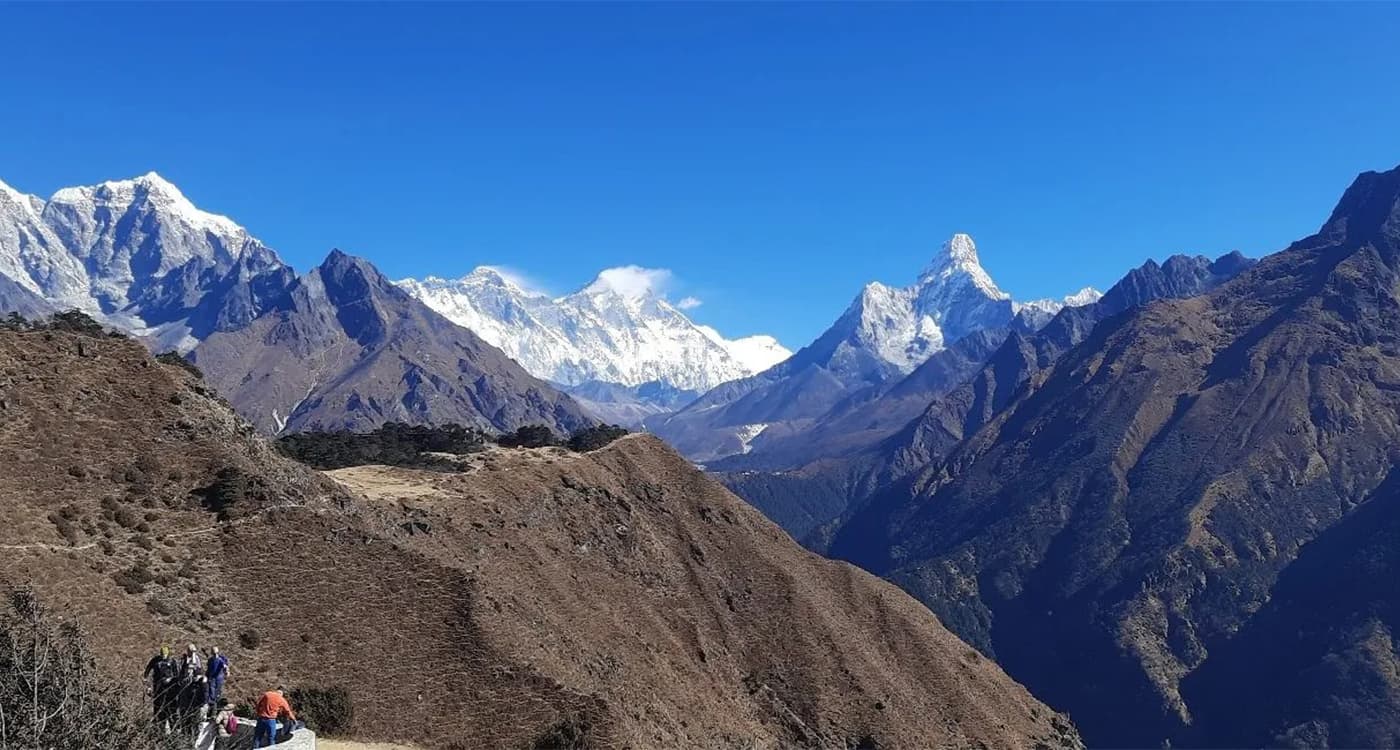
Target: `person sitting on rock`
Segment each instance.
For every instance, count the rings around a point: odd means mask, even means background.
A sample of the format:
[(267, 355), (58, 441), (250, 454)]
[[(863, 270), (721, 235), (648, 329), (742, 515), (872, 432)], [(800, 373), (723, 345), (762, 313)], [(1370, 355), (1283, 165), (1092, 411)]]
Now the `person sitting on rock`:
[(279, 688), (265, 692), (258, 700), (255, 707), (256, 725), (254, 737), (254, 748), (272, 747), (277, 741), (279, 719), (284, 716), (293, 721), (297, 720), (295, 714), (284, 696), (284, 688)]
[(221, 699), (214, 713), (207, 721), (201, 722), (199, 732), (195, 741), (195, 750), (231, 750), (233, 737), (238, 733), (238, 722), (232, 704), (226, 699)]

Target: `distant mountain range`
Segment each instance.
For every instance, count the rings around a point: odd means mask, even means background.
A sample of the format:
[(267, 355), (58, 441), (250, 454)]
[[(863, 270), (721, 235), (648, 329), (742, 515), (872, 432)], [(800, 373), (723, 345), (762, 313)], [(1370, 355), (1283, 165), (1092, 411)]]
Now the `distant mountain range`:
[(694, 460), (707, 462), (751, 451), (761, 436), (786, 435), (804, 431), (811, 423), (847, 399), (911, 375), (934, 356), (980, 332), (1004, 330), (1012, 326), (1033, 330), (1066, 305), (1083, 305), (1098, 299), (1098, 292), (1087, 288), (1064, 299), (1017, 303), (999, 289), (981, 265), (973, 238), (959, 233), (945, 243), (912, 285), (898, 289), (878, 282), (867, 284), (837, 321), (815, 341), (781, 363), (761, 373), (716, 387), (674, 415), (654, 417), (646, 425)]
[(1210, 291), (1251, 266), (1254, 261), (1232, 252), (1213, 261), (1203, 256), (1175, 255), (1160, 264), (1152, 260), (1129, 272), (1095, 303), (1064, 308), (1036, 332), (1019, 326), (982, 331), (937, 354), (906, 378), (844, 400), (799, 432), (756, 443), (750, 452), (714, 462), (711, 468), (729, 487), (764, 511), (814, 550), (825, 551), (826, 537), (881, 489), (942, 459), (963, 437), (973, 434), (1039, 372), (1051, 366), (1062, 353), (1085, 338), (1099, 322), (1155, 300), (1190, 297)]
[(480, 267), (462, 278), (450, 281), (434, 277), (401, 280), (398, 285), (452, 321), (476, 332), (538, 376), (568, 387), (595, 381), (630, 387), (655, 383), (679, 390), (700, 393), (720, 384), (759, 372), (787, 358), (791, 353), (770, 336), (761, 335), (730, 341), (709, 327), (696, 324), (654, 290), (629, 288), (605, 273), (577, 292), (558, 298), (526, 290), (491, 267)]
[(453, 324), (390, 283), (368, 262), (334, 251), (321, 266), (301, 278), (272, 251), (231, 220), (196, 209), (175, 186), (153, 173), (135, 179), (60, 190), (47, 202), (0, 185), (0, 309), (34, 315), (73, 307), (140, 337), (156, 350), (174, 349), (189, 355), (240, 413), (265, 432), (311, 429), (366, 429), (391, 420), (415, 423), (456, 422), (493, 430), (509, 430), (528, 424), (544, 424), (565, 433), (597, 422), (575, 400), (533, 376), (471, 332)]
[[(287, 374), (281, 357), (250, 349), (257, 345), (288, 352), (313, 346), (309, 341), (245, 341), (236, 356), (224, 335), (194, 356), (217, 377), (224, 366), (239, 372), (260, 356), (277, 386), (255, 388), (240, 379), (234, 403), (263, 429), (303, 429), (312, 426), (365, 426), (367, 419), (457, 420), (505, 427), (532, 418), (561, 428), (579, 422), (571, 416), (554, 421), (554, 404), (582, 404), (600, 418), (636, 426), (649, 416), (675, 410), (715, 385), (762, 370), (791, 354), (771, 336), (758, 335), (730, 341), (711, 328), (694, 323), (661, 295), (614, 283), (607, 272), (579, 292), (556, 299), (525, 291), (486, 266), (459, 280), (404, 280), (399, 286), (409, 294), (389, 291), (376, 270), (357, 260), (378, 295), (374, 311), (414, 309), (394, 327), (394, 336), (445, 341), (460, 336), (456, 327), (440, 325), (438, 313), (503, 351), (535, 376), (578, 394), (576, 401), (530, 396), (531, 408), (515, 409), (489, 399), (471, 406), (446, 407), (440, 398), (427, 398), (417, 367), (434, 371), (432, 390), (482, 395), (487, 386), (442, 386), (441, 380), (456, 358), (440, 350), (441, 363), (405, 362), (401, 379), (374, 387), (374, 405), (330, 417), (307, 412), (318, 400), (299, 390), (341, 379), (354, 394), (364, 367), (338, 374), (326, 369), (333, 360), (348, 369), (365, 345), (351, 323), (333, 337), (319, 321), (340, 320), (333, 310), (312, 310), (333, 303), (310, 292), (324, 279), (300, 279), (275, 253), (232, 220), (197, 209), (174, 185), (152, 172), (138, 178), (59, 190), (47, 201), (0, 184), (0, 310), (39, 315), (61, 309), (79, 309), (146, 340), (153, 349), (191, 353), (213, 336), (272, 326), (253, 322), (274, 311), (283, 322), (295, 310), (302, 316), (295, 330), (322, 345), (343, 337), (357, 342), (356, 349), (339, 348), (310, 368), (318, 374)], [(469, 366), (448, 380), (460, 380), (479, 369)], [(362, 392), (354, 405), (368, 405), (370, 395)], [(426, 316), (414, 307), (424, 305), (438, 312)], [(481, 370), (502, 373), (504, 369), (491, 364)], [(464, 339), (476, 351), (478, 341)]]
[[(571, 416), (555, 422), (554, 405), (579, 406), (598, 419), (654, 429), (697, 460), (744, 453), (762, 432), (769, 441), (799, 429), (854, 393), (866, 399), (879, 387), (909, 375), (932, 357), (980, 331), (1038, 327), (1063, 306), (1087, 304), (1098, 296), (1089, 289), (1061, 300), (1012, 301), (982, 269), (970, 237), (955, 235), (909, 288), (870, 283), (830, 330), (795, 356), (769, 335), (731, 340), (693, 321), (657, 291), (619, 282), (614, 268), (575, 293), (556, 298), (527, 290), (489, 266), (456, 280), (406, 278), (397, 284), (407, 295), (390, 293), (377, 270), (358, 262), (376, 293), (375, 314), (399, 310), (391, 340), (434, 340), (445, 346), (436, 365), (410, 356), (390, 373), (360, 361), (387, 341), (352, 330), (367, 321), (342, 321), (331, 299), (314, 293), (324, 278), (299, 277), (276, 253), (230, 219), (201, 210), (161, 176), (151, 173), (134, 179), (60, 190), (46, 201), (0, 184), (0, 309), (36, 314), (59, 309), (77, 308), (145, 339), (153, 349), (189, 353), (232, 391), (235, 405), (264, 430), (368, 425), (382, 419), (448, 420), (505, 427), (532, 418), (560, 427), (578, 422)], [(557, 401), (530, 384), (521, 395), (532, 405), (518, 410), (492, 400), (468, 405), (482, 388), (464, 384), (471, 373), (504, 371), (499, 366), (465, 366), (445, 381), (455, 328), (440, 326), (437, 315), (460, 325), (573, 399)], [(357, 343), (288, 374), (290, 363), (343, 338)], [(451, 392), (466, 400), (454, 407), (427, 393), (424, 382), (437, 394)], [(347, 393), (329, 401), (309, 391), (333, 386)], [(306, 341), (267, 338), (273, 329), (283, 336), (290, 327)], [(370, 389), (358, 379), (374, 370), (377, 385)], [(341, 409), (335, 416), (311, 413), (316, 407)], [(244, 378), (266, 369), (259, 386)]]

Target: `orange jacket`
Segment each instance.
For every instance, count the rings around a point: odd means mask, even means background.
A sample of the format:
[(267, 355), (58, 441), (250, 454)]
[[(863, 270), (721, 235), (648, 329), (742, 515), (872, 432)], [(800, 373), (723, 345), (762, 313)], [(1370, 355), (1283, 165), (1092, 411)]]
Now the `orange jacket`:
[(259, 698), (255, 707), (256, 716), (260, 719), (277, 719), (285, 714), (290, 720), (296, 720), (295, 715), (287, 701), (279, 691), (268, 691)]

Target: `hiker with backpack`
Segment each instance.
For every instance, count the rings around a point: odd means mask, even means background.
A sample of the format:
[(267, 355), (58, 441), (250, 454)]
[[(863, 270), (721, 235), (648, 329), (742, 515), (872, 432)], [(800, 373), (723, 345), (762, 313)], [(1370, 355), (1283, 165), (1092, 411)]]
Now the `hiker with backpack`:
[(159, 653), (149, 660), (143, 673), (143, 679), (149, 681), (148, 692), (152, 699), (153, 713), (157, 725), (163, 733), (168, 733), (175, 718), (174, 714), (176, 698), (179, 686), (179, 665), (171, 655), (170, 646), (162, 646)]

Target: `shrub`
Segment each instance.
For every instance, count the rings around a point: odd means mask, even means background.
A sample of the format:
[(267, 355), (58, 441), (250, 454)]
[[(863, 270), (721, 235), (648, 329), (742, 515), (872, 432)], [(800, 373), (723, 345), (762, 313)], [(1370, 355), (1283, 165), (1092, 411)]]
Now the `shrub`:
[(353, 722), (353, 706), (348, 692), (342, 687), (324, 688), (311, 687), (293, 689), (288, 697), (294, 711), (315, 732), (329, 736), (342, 735), (348, 732)]
[(496, 442), (503, 447), (513, 447), (536, 448), (559, 445), (560, 441), (548, 426), (538, 424), (522, 426), (513, 433), (500, 436)]
[(239, 468), (230, 466), (219, 470), (213, 483), (206, 487), (195, 490), (192, 494), (198, 497), (201, 505), (207, 510), (216, 514), (219, 521), (228, 521), (238, 516), (238, 508), (268, 500), (273, 494), (262, 477), (246, 474)]
[(22, 331), (29, 330), (31, 326), (30, 322), (18, 313), (12, 311), (0, 321), (0, 330), (15, 331)]
[(77, 310), (70, 310), (53, 314), (46, 323), (35, 327), (55, 331), (69, 332), (92, 337), (107, 337), (107, 332), (102, 325), (84, 313)]
[(151, 571), (142, 563), (112, 574), (112, 578), (116, 584), (130, 594), (138, 594), (144, 592), (146, 585), (152, 582), (155, 578)]
[(556, 723), (535, 740), (532, 746), (533, 750), (585, 750), (590, 747), (589, 736), (590, 724), (586, 719), (579, 717), (569, 717)]
[(456, 465), (426, 454), (433, 453), (462, 454), (480, 452), (484, 447), (487, 439), (485, 433), (459, 425), (425, 426), (389, 423), (373, 431), (365, 433), (339, 432), (311, 432), (288, 435), (278, 439), (275, 445), (283, 455), (318, 469), (326, 470), (371, 464), (379, 464), (420, 468), (456, 470)]
[(570, 438), (567, 444), (569, 450), (577, 452), (585, 452), (599, 449), (628, 434), (628, 430), (620, 426), (614, 425), (602, 425), (596, 427), (586, 428), (575, 432)]
[(81, 531), (79, 525), (66, 515), (59, 513), (53, 513), (49, 515), (48, 519), (55, 527), (61, 536), (71, 545), (77, 545), (81, 538)]
[(168, 351), (155, 355), (156, 361), (164, 365), (173, 366), (183, 369), (192, 374), (197, 378), (202, 380), (204, 376), (201, 370), (193, 363), (175, 351)]
[(138, 512), (133, 508), (129, 506), (122, 506), (116, 510), (114, 520), (120, 526), (127, 529), (135, 529), (141, 522)]

